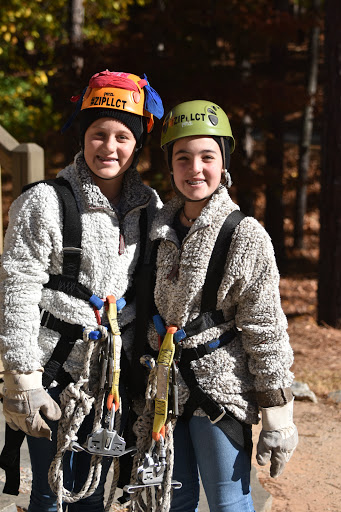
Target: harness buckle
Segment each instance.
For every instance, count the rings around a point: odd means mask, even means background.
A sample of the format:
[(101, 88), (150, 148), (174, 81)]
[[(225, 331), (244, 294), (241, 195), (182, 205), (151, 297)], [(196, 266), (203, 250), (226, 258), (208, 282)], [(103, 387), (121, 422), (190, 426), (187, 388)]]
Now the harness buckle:
[(221, 420), (225, 415), (226, 413), (224, 409), (221, 414), (217, 417), (214, 420), (210, 419), (211, 423), (214, 424)]
[(81, 248), (73, 247), (64, 247), (63, 249), (63, 253), (66, 254), (80, 254), (82, 253), (82, 249)]
[(40, 318), (40, 320), (41, 326), (46, 327), (49, 321), (50, 317), (50, 312), (44, 309), (41, 309)]

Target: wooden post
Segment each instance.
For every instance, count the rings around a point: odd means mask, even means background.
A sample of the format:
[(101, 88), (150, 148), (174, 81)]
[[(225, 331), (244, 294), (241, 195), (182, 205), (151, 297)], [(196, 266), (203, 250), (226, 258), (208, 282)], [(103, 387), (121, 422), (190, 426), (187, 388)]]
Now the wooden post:
[(44, 165), (44, 149), (34, 143), (24, 143), (19, 145), (13, 150), (12, 157), (13, 194), (13, 199), (19, 196), (24, 185), (44, 179), (45, 174)]
[[(3, 252), (3, 218), (2, 199), (2, 192), (1, 194), (2, 189), (1, 170), (2, 168), (0, 163), (0, 256)], [(1, 364), (1, 359), (0, 362)], [(0, 369), (1, 371), (1, 367)]]

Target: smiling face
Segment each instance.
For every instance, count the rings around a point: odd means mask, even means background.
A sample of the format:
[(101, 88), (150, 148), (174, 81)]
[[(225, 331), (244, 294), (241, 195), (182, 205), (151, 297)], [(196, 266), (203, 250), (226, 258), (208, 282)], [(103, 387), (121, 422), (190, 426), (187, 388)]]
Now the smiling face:
[(129, 168), (133, 161), (136, 142), (134, 135), (128, 127), (116, 119), (107, 117), (97, 119), (91, 124), (85, 133), (84, 142), (84, 157), (87, 164), (92, 172), (95, 183), (99, 186), (103, 185), (103, 181), (109, 181), (113, 180), (117, 183), (122, 181), (124, 172)]
[(216, 190), (220, 185), (223, 169), (223, 164), (221, 152), (218, 144), (212, 137), (198, 136), (192, 137), (185, 137), (176, 141), (173, 148), (172, 160), (173, 176), (175, 184), (179, 191), (188, 199), (194, 201), (202, 201), (207, 200)]

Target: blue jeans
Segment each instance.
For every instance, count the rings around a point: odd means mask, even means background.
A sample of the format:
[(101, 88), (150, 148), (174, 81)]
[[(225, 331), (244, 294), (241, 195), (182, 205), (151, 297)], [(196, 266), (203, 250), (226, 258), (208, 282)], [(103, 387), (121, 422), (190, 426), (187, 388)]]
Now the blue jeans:
[(174, 490), (171, 508), (171, 512), (197, 512), (198, 508), (200, 487), (199, 478), (199, 472), (211, 512), (254, 512), (250, 487), (250, 459), (245, 450), (234, 442), (206, 417), (198, 417), (194, 416), (188, 421), (178, 420), (174, 433), (174, 465), (173, 478), (182, 482), (182, 489)]
[[(50, 465), (56, 453), (57, 443), (57, 434), (58, 422), (52, 422), (44, 418), (51, 428), (52, 434), (52, 441), (42, 438), (35, 438), (27, 435), (27, 439), (31, 462), (33, 479), (29, 507), (27, 512), (56, 512), (57, 508), (56, 503), (56, 496), (51, 490), (48, 483), (48, 473)], [(87, 478), (90, 465), (91, 455), (84, 452), (67, 452), (64, 457), (63, 463), (64, 477), (64, 487), (75, 492), (79, 492)], [(104, 490), (105, 480), (113, 458), (107, 457), (103, 457), (103, 461), (102, 472), (100, 482), (98, 487), (92, 496), (73, 504), (63, 505), (63, 510), (68, 510), (68, 512), (104, 512)], [(78, 433), (78, 442), (83, 443), (92, 429), (94, 415), (92, 411), (85, 419)], [(58, 397), (61, 389), (58, 387), (50, 390), (49, 392), (53, 399), (59, 403)]]

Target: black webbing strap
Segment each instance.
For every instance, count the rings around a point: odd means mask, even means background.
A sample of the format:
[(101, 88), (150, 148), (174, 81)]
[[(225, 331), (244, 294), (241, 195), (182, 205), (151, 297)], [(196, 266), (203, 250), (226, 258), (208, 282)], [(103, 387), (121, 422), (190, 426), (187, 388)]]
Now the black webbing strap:
[[(81, 238), (82, 232), (80, 214), (71, 185), (66, 179), (59, 177), (54, 179), (44, 180), (26, 185), (23, 189), (23, 192), (38, 184), (43, 183), (53, 187), (57, 194), (62, 208), (63, 228), (63, 275), (77, 282), (79, 272), (81, 257)], [(45, 286), (50, 287), (47, 283)]]
[(216, 422), (216, 424), (223, 432), (229, 436), (238, 444), (243, 447), (245, 446), (243, 424), (236, 419), (234, 415), (216, 402), (206, 393), (204, 391), (198, 383), (195, 376), (194, 371), (190, 368), (190, 364), (182, 365), (180, 360), (179, 369), (184, 380), (190, 391), (190, 395), (185, 405), (183, 413), (181, 417), (184, 421), (189, 421), (196, 409), (201, 408), (207, 415), (213, 423)]
[(156, 275), (156, 257), (159, 244), (159, 240), (153, 243), (148, 262), (142, 265), (135, 279), (136, 285), (136, 313), (135, 330), (132, 359), (131, 365), (129, 389), (133, 397), (144, 396), (144, 391), (147, 375), (146, 370), (140, 362), (140, 357), (146, 353), (146, 348), (150, 352), (148, 345), (147, 338), (148, 327), (153, 314), (155, 310), (154, 295), (154, 291)]
[(0, 456), (0, 467), (5, 470), (6, 482), (2, 493), (13, 495), (19, 495), (20, 479), (20, 449), (26, 435), (23, 431), (20, 430), (16, 431), (10, 428), (6, 422), (5, 437), (5, 444)]
[(190, 392), (190, 395), (185, 405), (183, 416), (185, 419), (189, 419), (197, 408), (201, 407), (210, 418), (214, 422), (224, 411), (224, 409), (206, 394), (202, 389), (198, 383), (193, 370), (190, 366), (191, 360), (197, 360), (206, 355), (215, 351), (231, 342), (236, 337), (237, 333), (236, 327), (226, 332), (217, 340), (212, 340), (195, 348), (182, 348), (180, 357), (178, 363), (179, 370)]
[[(48, 283), (45, 284), (44, 287), (58, 291), (62, 291), (68, 295), (87, 301), (88, 301), (93, 294), (88, 288), (83, 285), (73, 278), (72, 279), (68, 276), (61, 275), (52, 275), (51, 273)], [(70, 257), (69, 261), (73, 259), (71, 253), (67, 254)], [(64, 250), (64, 260), (66, 255)], [(75, 263), (75, 261), (72, 262)]]
[(221, 228), (215, 243), (210, 259), (202, 292), (201, 313), (216, 310), (217, 296), (218, 290), (223, 278), (228, 251), (231, 244), (233, 232), (237, 226), (245, 216), (243, 213), (238, 210), (233, 210), (226, 218)]
[(234, 326), (233, 328), (223, 333), (219, 338), (215, 340), (211, 340), (205, 343), (201, 344), (194, 348), (181, 348), (181, 355), (179, 359), (179, 366), (181, 369), (181, 365), (188, 365), (191, 361), (199, 359), (230, 343), (237, 335), (237, 330)]
[(218, 290), (223, 278), (225, 266), (229, 249), (231, 244), (233, 232), (236, 227), (246, 215), (236, 209), (227, 216), (221, 228), (215, 243), (210, 259), (203, 287), (200, 312), (199, 316), (187, 324), (182, 329), (188, 338), (210, 328), (226, 322), (222, 311), (217, 309), (217, 298)]
[(57, 332), (61, 335), (56, 345), (50, 358), (44, 367), (44, 371), (42, 381), (44, 387), (48, 388), (55, 379), (64, 389), (73, 380), (70, 374), (63, 369), (63, 365), (70, 353), (77, 339), (81, 339), (83, 334), (83, 328), (81, 325), (71, 324), (55, 318), (52, 314), (47, 311), (43, 311), (41, 318), (41, 326), (46, 327)]
[(225, 322), (224, 316), (222, 310), (213, 310), (211, 311), (207, 311), (201, 314), (196, 318), (192, 321), (187, 324), (182, 330), (186, 333), (186, 337), (188, 338)]
[(78, 280), (81, 258), (81, 244), (82, 230), (80, 213), (75, 198), (71, 185), (68, 181), (63, 178), (57, 178), (54, 180), (49, 180), (47, 183), (54, 187), (61, 201), (63, 218), (63, 268), (62, 275), (70, 278), (75, 281)]
[(216, 419), (224, 413), (223, 407), (218, 404), (205, 392), (198, 383), (195, 376), (194, 371), (190, 368), (189, 364), (183, 365), (179, 364), (179, 370), (186, 384), (190, 391), (190, 395), (185, 405), (182, 417), (183, 419), (188, 420), (192, 417), (194, 411), (200, 407), (209, 417), (213, 423)]

